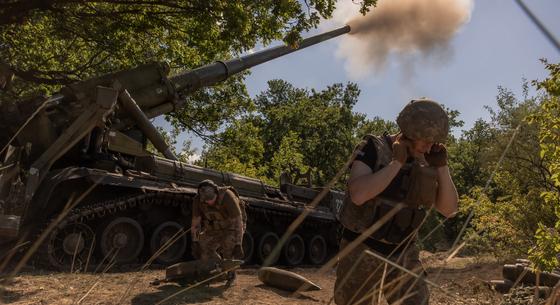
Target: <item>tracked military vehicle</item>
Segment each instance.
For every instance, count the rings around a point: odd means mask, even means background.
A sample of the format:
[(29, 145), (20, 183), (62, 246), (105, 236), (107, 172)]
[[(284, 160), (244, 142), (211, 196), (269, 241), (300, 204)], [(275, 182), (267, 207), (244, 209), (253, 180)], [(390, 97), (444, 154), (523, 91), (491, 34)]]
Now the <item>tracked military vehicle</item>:
[[(141, 262), (153, 255), (169, 240), (174, 240), (173, 244), (157, 257), (158, 263), (169, 264), (190, 258), (190, 234), (181, 232), (190, 227), (191, 205), (198, 183), (205, 179), (213, 179), (217, 184), (234, 186), (246, 204), (248, 219), (247, 232), (244, 238), (245, 261), (263, 262), (291, 221), (309, 207), (311, 201), (321, 189), (298, 185), (289, 176), (284, 176), (278, 189), (259, 180), (179, 162), (155, 127), (151, 124), (150, 119), (181, 108), (185, 101), (178, 97), (222, 81), (232, 75), (296, 50), (285, 45), (227, 61), (221, 61), (169, 77), (169, 67), (163, 63), (153, 63), (68, 85), (52, 96), (18, 103), (3, 102), (0, 107), (1, 150), (0, 155), (0, 243), (3, 253), (27, 240), (34, 242), (49, 226), (53, 226), (35, 256), (48, 265), (57, 268), (82, 268), (108, 262), (120, 264)], [(338, 226), (334, 213), (342, 201), (343, 194), (331, 191), (309, 215), (299, 229), (288, 239), (279, 258), (284, 264), (295, 265), (305, 263), (320, 264), (337, 245), (336, 234)], [(305, 39), (299, 44), (301, 49), (348, 32), (350, 28), (345, 27)], [(155, 156), (145, 150), (148, 140), (165, 158)]]

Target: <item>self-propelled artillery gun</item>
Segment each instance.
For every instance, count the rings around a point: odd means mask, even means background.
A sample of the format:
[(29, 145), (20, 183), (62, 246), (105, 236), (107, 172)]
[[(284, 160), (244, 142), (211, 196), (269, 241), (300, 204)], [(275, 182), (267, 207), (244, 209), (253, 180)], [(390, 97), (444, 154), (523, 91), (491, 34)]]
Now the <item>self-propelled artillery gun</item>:
[[(220, 61), (168, 77), (170, 67), (164, 63), (152, 63), (68, 85), (52, 96), (35, 98), (25, 102), (4, 101), (0, 106), (1, 151), (0, 158), (0, 258), (15, 246), (35, 241), (44, 232), (48, 232), (36, 255), (44, 263), (55, 268), (82, 268), (109, 261), (119, 264), (139, 262), (157, 253), (158, 263), (170, 264), (190, 257), (190, 234), (180, 234), (190, 227), (191, 204), (199, 181), (212, 178), (217, 184), (234, 186), (246, 204), (247, 231), (244, 237), (245, 261), (263, 262), (291, 221), (309, 207), (311, 201), (321, 189), (299, 185), (285, 175), (277, 189), (256, 179), (179, 162), (150, 119), (180, 109), (186, 101), (180, 97), (225, 80), (230, 76), (262, 63), (348, 32), (351, 28), (345, 27), (302, 40), (297, 49), (281, 46), (226, 61)], [(279, 257), (285, 264), (296, 265), (304, 263), (320, 264), (337, 245), (336, 232), (338, 225), (334, 214), (342, 201), (342, 193), (331, 191), (310, 213), (302, 225), (286, 242)], [(165, 157), (159, 157), (149, 153), (145, 148), (148, 141)], [(164, 252), (157, 251), (171, 239), (172, 243)]]

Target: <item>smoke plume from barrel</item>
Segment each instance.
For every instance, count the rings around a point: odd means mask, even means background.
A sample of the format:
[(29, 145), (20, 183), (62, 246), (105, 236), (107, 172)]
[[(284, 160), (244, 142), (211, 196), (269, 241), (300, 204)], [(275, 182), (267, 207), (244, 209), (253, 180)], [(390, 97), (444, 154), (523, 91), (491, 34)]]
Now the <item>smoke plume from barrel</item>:
[(356, 13), (356, 7), (349, 9), (347, 2), (338, 1), (339, 9), (334, 18), (350, 25), (352, 29), (351, 33), (342, 39), (336, 54), (347, 59), (346, 68), (352, 78), (360, 78), (372, 72), (378, 72), (383, 69), (390, 55), (395, 55), (401, 62), (405, 69), (412, 69), (415, 59), (420, 58), (435, 59), (439, 64), (451, 54), (449, 46), (450, 41), (464, 23), (469, 21), (473, 4), (471, 0), (380, 0), (377, 6), (364, 16), (348, 16)]

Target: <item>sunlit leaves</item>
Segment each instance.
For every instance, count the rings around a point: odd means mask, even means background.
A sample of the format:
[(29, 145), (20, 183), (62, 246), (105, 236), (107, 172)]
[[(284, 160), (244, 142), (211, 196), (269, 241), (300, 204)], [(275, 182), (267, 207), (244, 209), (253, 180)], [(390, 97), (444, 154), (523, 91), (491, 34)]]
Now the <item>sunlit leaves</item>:
[[(460, 193), (466, 195), (462, 197), (461, 204), (470, 208), (459, 213), (459, 220), (464, 219), (466, 213), (475, 212), (472, 221), (472, 231), (480, 233), (468, 236), (470, 249), (476, 249), (482, 251), (490, 251), (499, 257), (524, 256), (530, 250), (534, 253), (540, 238), (534, 234), (542, 226), (553, 227), (558, 218), (554, 213), (554, 206), (541, 193), (549, 191), (553, 188), (554, 175), (550, 170), (552, 158), (542, 152), (543, 143), (541, 134), (551, 129), (547, 126), (551, 121), (547, 119), (539, 121), (535, 120), (535, 113), (540, 113), (540, 105), (546, 105), (547, 96), (529, 97), (527, 93), (528, 83), (523, 83), (525, 94), (521, 100), (510, 91), (504, 88), (498, 88), (497, 109), (487, 108), (490, 112), (491, 117), (489, 121), (478, 120), (470, 130), (464, 132), (455, 145), (450, 148), (450, 162), (455, 182)], [(527, 124), (528, 117), (533, 119), (534, 124)]]
[[(330, 179), (345, 161), (357, 141), (356, 132), (366, 121), (364, 115), (352, 112), (360, 91), (355, 84), (335, 84), (320, 91), (297, 88), (283, 80), (269, 81), (269, 88), (254, 99), (255, 110), (232, 122), (207, 149), (203, 157), (223, 171), (228, 165), (224, 164), (225, 160), (243, 160), (253, 168), (261, 176), (252, 176), (277, 183), (279, 172), (288, 171), (304, 173), (310, 168), (314, 171), (314, 184), (323, 185)], [(262, 147), (262, 152), (253, 149)]]
[[(290, 44), (295, 44), (303, 32), (318, 26), (319, 16), (330, 18), (335, 4), (336, 0), (318, 0), (305, 3), (295, 0), (274, 1), (270, 0), (256, 2), (251, 0), (233, 1), (214, 0), (196, 1), (171, 0), (167, 1), (127, 1), (123, 4), (116, 1), (70, 1), (54, 0), (44, 4), (25, 1), (11, 1), (0, 8), (0, 59), (15, 69), (17, 78), (8, 96), (15, 98), (30, 94), (42, 87), (46, 93), (51, 93), (63, 85), (75, 81), (128, 68), (151, 61), (168, 61), (176, 71), (192, 68), (211, 61), (232, 57), (252, 48), (259, 42), (265, 45), (274, 40), (283, 39)], [(366, 1), (361, 7), (371, 6), (374, 1)]]
[(535, 247), (530, 251), (531, 258), (538, 266), (545, 270), (550, 270), (560, 266), (560, 258), (558, 255), (560, 252), (560, 198), (559, 194), (560, 190), (560, 64), (553, 64), (543, 61), (549, 71), (549, 76), (545, 80), (535, 83), (539, 89), (544, 90), (547, 94), (544, 98), (539, 112), (530, 118), (531, 123), (539, 126), (540, 154), (541, 158), (547, 161), (547, 170), (549, 170), (551, 186), (541, 194), (542, 197), (549, 207), (553, 208), (556, 221), (554, 225), (540, 223), (535, 236), (537, 243)]

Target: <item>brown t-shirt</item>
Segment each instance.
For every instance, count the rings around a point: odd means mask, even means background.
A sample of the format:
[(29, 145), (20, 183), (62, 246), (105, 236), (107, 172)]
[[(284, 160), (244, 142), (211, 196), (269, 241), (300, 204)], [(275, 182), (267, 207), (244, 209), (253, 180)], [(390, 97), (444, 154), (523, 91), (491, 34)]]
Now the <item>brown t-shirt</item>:
[[(198, 196), (194, 197), (193, 208), (193, 217), (201, 217), (206, 220), (208, 215), (205, 215), (205, 212), (217, 212), (221, 214), (224, 219), (233, 219), (237, 217), (241, 217), (241, 212), (239, 204), (239, 200), (237, 196), (231, 190), (227, 189), (224, 192), (223, 188), (220, 192), (215, 204), (211, 206), (207, 204), (200, 201)], [(204, 207), (202, 206), (204, 203)]]

